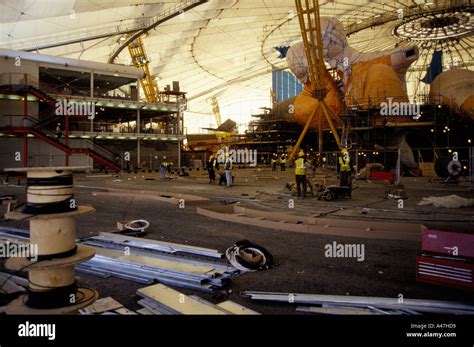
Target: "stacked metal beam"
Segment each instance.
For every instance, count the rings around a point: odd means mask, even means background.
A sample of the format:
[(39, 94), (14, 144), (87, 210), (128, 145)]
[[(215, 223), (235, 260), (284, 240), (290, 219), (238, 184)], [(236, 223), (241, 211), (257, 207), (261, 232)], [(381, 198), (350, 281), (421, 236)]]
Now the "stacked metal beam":
[[(146, 284), (150, 284), (156, 281), (176, 287), (187, 288), (207, 292), (225, 289), (228, 285), (232, 276), (241, 273), (225, 261), (220, 259), (224, 256), (216, 250), (190, 246), (124, 236), (105, 233), (84, 240), (80, 243), (95, 247), (98, 253), (93, 259), (77, 267), (78, 272), (105, 277), (112, 276)], [(210, 270), (200, 273), (180, 270), (179, 266), (175, 269), (165, 268), (153, 265), (146, 261), (146, 258), (160, 259), (169, 264), (182, 264), (197, 267), (206, 267)], [(130, 250), (130, 254), (137, 257), (128, 259), (123, 253), (126, 246)], [(101, 249), (111, 250), (115, 256), (110, 256), (110, 251), (105, 255), (101, 254)], [(136, 261), (139, 257), (144, 257), (144, 262)]]
[(226, 301), (216, 305), (197, 296), (188, 296), (178, 291), (161, 284), (157, 284), (148, 287), (142, 288), (137, 291), (137, 295), (142, 298), (137, 303), (153, 314), (165, 315), (186, 314), (228, 315), (237, 314), (242, 315), (255, 314), (259, 313), (231, 301)]
[[(227, 287), (232, 277), (242, 272), (229, 264), (222, 253), (217, 250), (180, 244), (130, 237), (108, 233), (100, 233), (99, 235), (78, 241), (78, 243), (94, 247), (97, 252), (94, 258), (76, 266), (76, 270), (82, 273), (106, 278), (111, 276), (146, 284), (150, 284), (156, 281), (172, 286), (197, 290), (210, 293)], [(27, 240), (29, 232), (24, 230), (0, 227), (0, 239), (11, 240)], [(146, 261), (150, 259), (157, 259), (170, 266), (164, 268), (153, 265), (153, 261)], [(186, 271), (181, 269), (194, 269), (205, 267), (201, 274), (197, 271)], [(130, 257), (124, 256), (124, 249), (130, 250)]]

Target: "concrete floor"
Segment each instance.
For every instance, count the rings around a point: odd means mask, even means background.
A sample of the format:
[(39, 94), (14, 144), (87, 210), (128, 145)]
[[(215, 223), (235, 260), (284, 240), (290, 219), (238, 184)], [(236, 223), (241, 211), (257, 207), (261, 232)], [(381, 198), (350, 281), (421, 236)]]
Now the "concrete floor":
[[(280, 265), (270, 270), (245, 274), (234, 279), (230, 299), (266, 314), (296, 314), (295, 307), (291, 305), (253, 302), (239, 297), (239, 292), (246, 290), (345, 295), (396, 297), (401, 294), (406, 298), (412, 298), (463, 301), (474, 303), (471, 293), (458, 289), (415, 282), (415, 258), (420, 252), (420, 242), (408, 241), (395, 241), (302, 234), (243, 225), (211, 219), (197, 214), (195, 206), (189, 205), (182, 209), (167, 203), (144, 199), (101, 196), (93, 196), (92, 192), (105, 187), (128, 189), (141, 189), (187, 193), (211, 198), (209, 204), (216, 205), (238, 202), (243, 205), (272, 208), (277, 211), (310, 215), (329, 212), (328, 216), (336, 218), (367, 218), (418, 221), (430, 227), (453, 231), (474, 232), (474, 208), (447, 210), (417, 205), (421, 197), (432, 195), (441, 196), (455, 194), (466, 197), (474, 197), (473, 193), (468, 191), (467, 183), (463, 182), (458, 186), (449, 186), (436, 181), (430, 183), (427, 179), (403, 178), (409, 199), (405, 201), (404, 211), (400, 212), (395, 201), (382, 199), (386, 187), (385, 183), (357, 181), (358, 189), (354, 191), (352, 200), (327, 202), (309, 198), (296, 200), (295, 209), (288, 209), (288, 191), (284, 190), (285, 183), (292, 180), (292, 170), (273, 173), (266, 169), (260, 172), (246, 169), (235, 170), (236, 186), (228, 188), (208, 184), (205, 172), (194, 173), (188, 178), (179, 178), (164, 182), (158, 180), (158, 173), (142, 173), (112, 177), (90, 177), (81, 173), (75, 176), (75, 196), (79, 204), (92, 204), (96, 209), (95, 213), (78, 218), (78, 238), (94, 235), (99, 232), (114, 230), (118, 220), (147, 219), (151, 224), (146, 238), (175, 242), (224, 250), (238, 240), (248, 239), (265, 247), (272, 253)], [(97, 289), (102, 297), (111, 296), (131, 309), (137, 309), (135, 291), (144, 285), (114, 278), (104, 279), (78, 274), (79, 284)], [(365, 247), (365, 261), (359, 262), (355, 259), (325, 258), (323, 246), (334, 241), (341, 243), (363, 243)], [(25, 198), (24, 187), (2, 185), (0, 194), (15, 194), (21, 199)], [(0, 225), (27, 228), (28, 223), (2, 220)], [(366, 215), (361, 213), (362, 206), (389, 209), (389, 211), (369, 210)], [(188, 294), (197, 294), (212, 300), (209, 296), (186, 290), (180, 290)], [(255, 180), (255, 175), (270, 178)], [(331, 177), (328, 183), (336, 182), (336, 177)]]

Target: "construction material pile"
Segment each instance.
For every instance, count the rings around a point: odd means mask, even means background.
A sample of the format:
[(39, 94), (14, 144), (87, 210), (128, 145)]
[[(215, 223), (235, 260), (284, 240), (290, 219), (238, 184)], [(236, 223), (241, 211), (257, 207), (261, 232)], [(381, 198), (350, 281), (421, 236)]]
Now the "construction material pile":
[(167, 315), (186, 314), (205, 314), (209, 315), (238, 314), (259, 314), (254, 311), (229, 300), (223, 302), (216, 305), (197, 296), (188, 296), (177, 291), (162, 284), (158, 284), (143, 288), (137, 290), (137, 295), (141, 297), (138, 304), (144, 308), (138, 312), (144, 314), (163, 314)]
[(79, 265), (76, 269), (80, 272), (93, 275), (105, 277), (112, 276), (146, 284), (150, 284), (156, 281), (177, 287), (193, 289), (205, 292), (212, 292), (228, 288), (231, 277), (241, 272), (229, 264), (217, 250), (152, 240), (148, 240), (108, 233), (101, 233), (97, 236), (85, 239), (81, 243), (95, 248), (96, 256), (89, 261)]

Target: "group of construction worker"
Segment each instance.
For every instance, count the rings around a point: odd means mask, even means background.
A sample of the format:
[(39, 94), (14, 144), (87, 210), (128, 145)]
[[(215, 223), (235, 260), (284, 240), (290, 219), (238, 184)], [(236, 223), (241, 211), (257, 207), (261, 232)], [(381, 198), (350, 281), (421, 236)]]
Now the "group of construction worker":
[[(306, 175), (307, 169), (311, 166), (307, 159), (305, 154), (303, 150), (300, 150), (295, 161), (295, 182), (297, 190), (297, 197), (306, 197), (306, 193), (308, 184)], [(337, 164), (337, 171), (340, 182), (340, 187), (352, 187), (352, 180), (351, 176), (352, 172), (352, 167), (350, 158), (348, 150), (345, 148), (343, 148), (340, 153)]]
[(278, 163), (280, 165), (280, 169), (281, 171), (285, 171), (286, 167), (286, 163), (287, 157), (285, 153), (284, 153), (279, 156), (275, 153), (273, 153), (271, 160), (271, 167), (272, 171), (277, 171), (277, 167)]
[[(295, 179), (298, 197), (305, 197), (308, 184), (306, 174), (308, 168), (315, 165), (310, 163), (309, 163), (303, 150), (300, 150), (294, 163), (295, 165)], [(347, 149), (343, 148), (338, 159), (337, 171), (341, 187), (351, 187), (351, 180), (352, 168), (349, 153)], [(233, 163), (232, 159), (228, 153), (225, 154), (224, 171), (220, 176), (219, 185), (223, 184), (227, 187), (231, 187), (233, 183), (232, 168), (233, 170)], [(206, 167), (209, 177), (209, 183), (211, 184), (216, 182), (216, 173), (220, 170), (218, 159), (212, 154), (206, 162)], [(279, 161), (281, 170), (284, 171), (286, 164), (286, 154), (282, 154), (278, 160), (278, 155), (274, 154), (271, 161), (272, 171), (276, 171), (277, 163)]]
[[(223, 184), (227, 187), (231, 187), (233, 183), (233, 174), (232, 176), (233, 162), (231, 157), (227, 152), (225, 156), (224, 168), (224, 172), (220, 176), (219, 181), (219, 185)], [(208, 172), (209, 178), (209, 183), (211, 184), (215, 183), (216, 179), (216, 173), (219, 169), (219, 163), (217, 159), (214, 155), (211, 155), (206, 163), (206, 168)]]

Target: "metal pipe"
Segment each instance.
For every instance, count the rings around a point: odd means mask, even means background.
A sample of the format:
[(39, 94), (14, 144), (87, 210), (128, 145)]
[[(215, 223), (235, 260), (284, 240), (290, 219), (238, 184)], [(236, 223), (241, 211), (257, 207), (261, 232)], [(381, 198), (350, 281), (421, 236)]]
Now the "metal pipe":
[(284, 302), (288, 302), (298, 304), (317, 304), (330, 303), (333, 305), (358, 306), (372, 306), (380, 308), (389, 308), (398, 307), (399, 309), (410, 308), (415, 310), (430, 309), (450, 309), (467, 311), (474, 314), (474, 306), (465, 304), (460, 302), (438, 301), (433, 300), (411, 299), (404, 299), (401, 304), (397, 298), (374, 297), (352, 296), (323, 295), (315, 294), (299, 294), (285, 293), (261, 292), (243, 291), (241, 296), (250, 298), (256, 300)]

